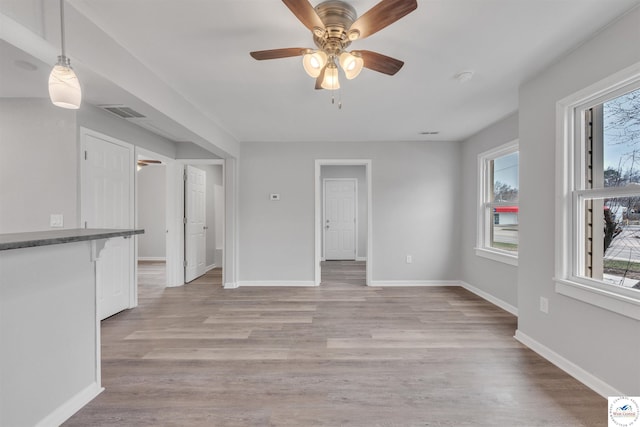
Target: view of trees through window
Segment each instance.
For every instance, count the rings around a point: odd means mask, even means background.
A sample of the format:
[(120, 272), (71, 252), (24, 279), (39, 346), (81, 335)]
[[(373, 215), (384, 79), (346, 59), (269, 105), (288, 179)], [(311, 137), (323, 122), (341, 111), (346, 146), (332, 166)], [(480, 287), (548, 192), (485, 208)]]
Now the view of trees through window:
[(519, 152), (515, 151), (506, 155), (491, 160), (491, 165), (493, 189), (492, 201), (493, 219), (491, 227), (491, 240), (490, 245), (494, 248), (511, 252), (518, 252), (518, 220), (519, 208), (518, 203), (519, 191), (518, 170)]
[(605, 198), (603, 207), (604, 227), (604, 244), (603, 281), (610, 283), (640, 290), (640, 89), (634, 91), (605, 102), (602, 106), (603, 137), (603, 175), (600, 181), (605, 188), (625, 187), (630, 189), (629, 196)]

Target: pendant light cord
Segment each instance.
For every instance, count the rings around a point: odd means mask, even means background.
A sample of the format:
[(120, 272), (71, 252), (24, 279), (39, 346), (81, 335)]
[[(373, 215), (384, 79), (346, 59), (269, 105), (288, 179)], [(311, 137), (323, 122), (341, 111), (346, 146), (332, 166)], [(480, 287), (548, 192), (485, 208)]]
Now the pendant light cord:
[(64, 18), (64, 0), (60, 0), (60, 6), (61, 28), (61, 54), (64, 59), (66, 57), (65, 52), (65, 39)]

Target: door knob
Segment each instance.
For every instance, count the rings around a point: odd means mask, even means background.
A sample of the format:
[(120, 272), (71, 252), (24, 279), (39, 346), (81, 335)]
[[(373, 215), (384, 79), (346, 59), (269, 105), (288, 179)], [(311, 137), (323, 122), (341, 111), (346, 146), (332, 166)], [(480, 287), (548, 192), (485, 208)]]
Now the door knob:
[(203, 229), (206, 230), (210, 227), (207, 226), (203, 226)]

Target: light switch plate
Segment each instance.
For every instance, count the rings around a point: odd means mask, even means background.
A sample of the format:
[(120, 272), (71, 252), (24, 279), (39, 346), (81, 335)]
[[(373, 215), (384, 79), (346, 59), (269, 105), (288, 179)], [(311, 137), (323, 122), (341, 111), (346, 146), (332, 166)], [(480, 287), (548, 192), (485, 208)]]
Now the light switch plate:
[(51, 214), (50, 217), (50, 227), (55, 228), (62, 228), (63, 226), (63, 215), (61, 214)]
[(273, 201), (279, 201), (280, 199), (280, 194), (275, 193), (271, 193), (273, 194), (270, 194), (270, 200)]

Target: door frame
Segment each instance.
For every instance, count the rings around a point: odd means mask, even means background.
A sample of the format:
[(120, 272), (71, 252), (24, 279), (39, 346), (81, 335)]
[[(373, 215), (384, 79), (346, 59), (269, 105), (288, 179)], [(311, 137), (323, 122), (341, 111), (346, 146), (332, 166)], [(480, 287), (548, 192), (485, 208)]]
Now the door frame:
[(373, 267), (373, 240), (372, 236), (373, 224), (372, 199), (372, 161), (369, 159), (315, 159), (315, 217), (314, 226), (315, 240), (314, 263), (314, 280), (315, 286), (320, 286), (321, 277), (322, 243), (322, 225), (323, 202), (321, 172), (321, 167), (333, 165), (350, 166), (364, 166), (367, 185), (367, 250), (366, 273), (366, 285), (369, 287), (372, 281)]
[[(175, 182), (174, 178), (176, 165), (176, 160), (162, 155), (144, 148), (136, 147), (135, 153), (136, 161), (139, 155), (162, 161), (165, 166), (165, 222), (166, 236), (165, 241), (166, 251), (165, 255), (166, 283), (167, 288), (181, 285), (179, 275), (176, 271), (176, 260), (178, 256), (177, 249), (178, 233), (175, 227), (177, 222), (177, 212), (174, 207), (176, 204), (176, 191), (174, 190)], [(138, 207), (138, 181), (136, 172), (136, 182), (135, 186), (136, 190), (135, 204), (136, 214), (136, 228), (139, 228)], [(136, 260), (138, 255), (138, 239), (136, 239)]]
[[(177, 202), (174, 206), (177, 213), (176, 219), (176, 225), (179, 229), (177, 245), (176, 246), (177, 257), (174, 264), (179, 279), (176, 286), (180, 286), (185, 284), (185, 271), (183, 263), (185, 258), (185, 230), (183, 221), (185, 213), (184, 200), (185, 202), (184, 181), (184, 177), (186, 166), (189, 165), (195, 166), (200, 165), (218, 165), (222, 166), (223, 185), (223, 198), (224, 200), (222, 236), (223, 245), (222, 262), (222, 282), (224, 287), (229, 288), (235, 288), (234, 271), (227, 271), (227, 269), (235, 266), (235, 257), (233, 253), (228, 254), (227, 251), (229, 246), (227, 242), (228, 231), (228, 227), (233, 226), (230, 223), (229, 212), (235, 212), (234, 207), (229, 205), (227, 167), (225, 159), (177, 159), (174, 177), (175, 187), (175, 193)], [(229, 267), (226, 263), (230, 260)]]
[[(85, 183), (84, 180), (86, 166), (86, 162), (82, 161), (86, 147), (86, 136), (92, 136), (125, 148), (129, 150), (131, 154), (129, 172), (129, 202), (130, 206), (129, 223), (135, 226), (136, 222), (136, 199), (135, 194), (136, 184), (135, 182), (136, 178), (135, 174), (136, 156), (135, 145), (108, 135), (80, 125), (79, 130), (80, 141), (79, 148), (79, 162), (80, 166), (78, 171), (79, 175), (77, 191), (78, 191), (78, 202), (79, 222), (80, 228), (85, 228), (85, 216), (83, 192)], [(133, 264), (130, 274), (130, 286), (128, 300), (128, 308), (135, 308), (138, 304), (137, 259), (137, 245), (138, 238), (134, 235), (132, 249)], [(99, 313), (98, 307), (96, 312)], [(96, 304), (98, 300), (96, 296)]]
[[(357, 178), (324, 178), (322, 181), (322, 211), (323, 219), (326, 219), (326, 181), (349, 181), (354, 183), (354, 220), (354, 260), (358, 260), (358, 231), (359, 227), (358, 206), (358, 182)], [(326, 230), (323, 223), (322, 232), (322, 256), (321, 260), (326, 260)]]

